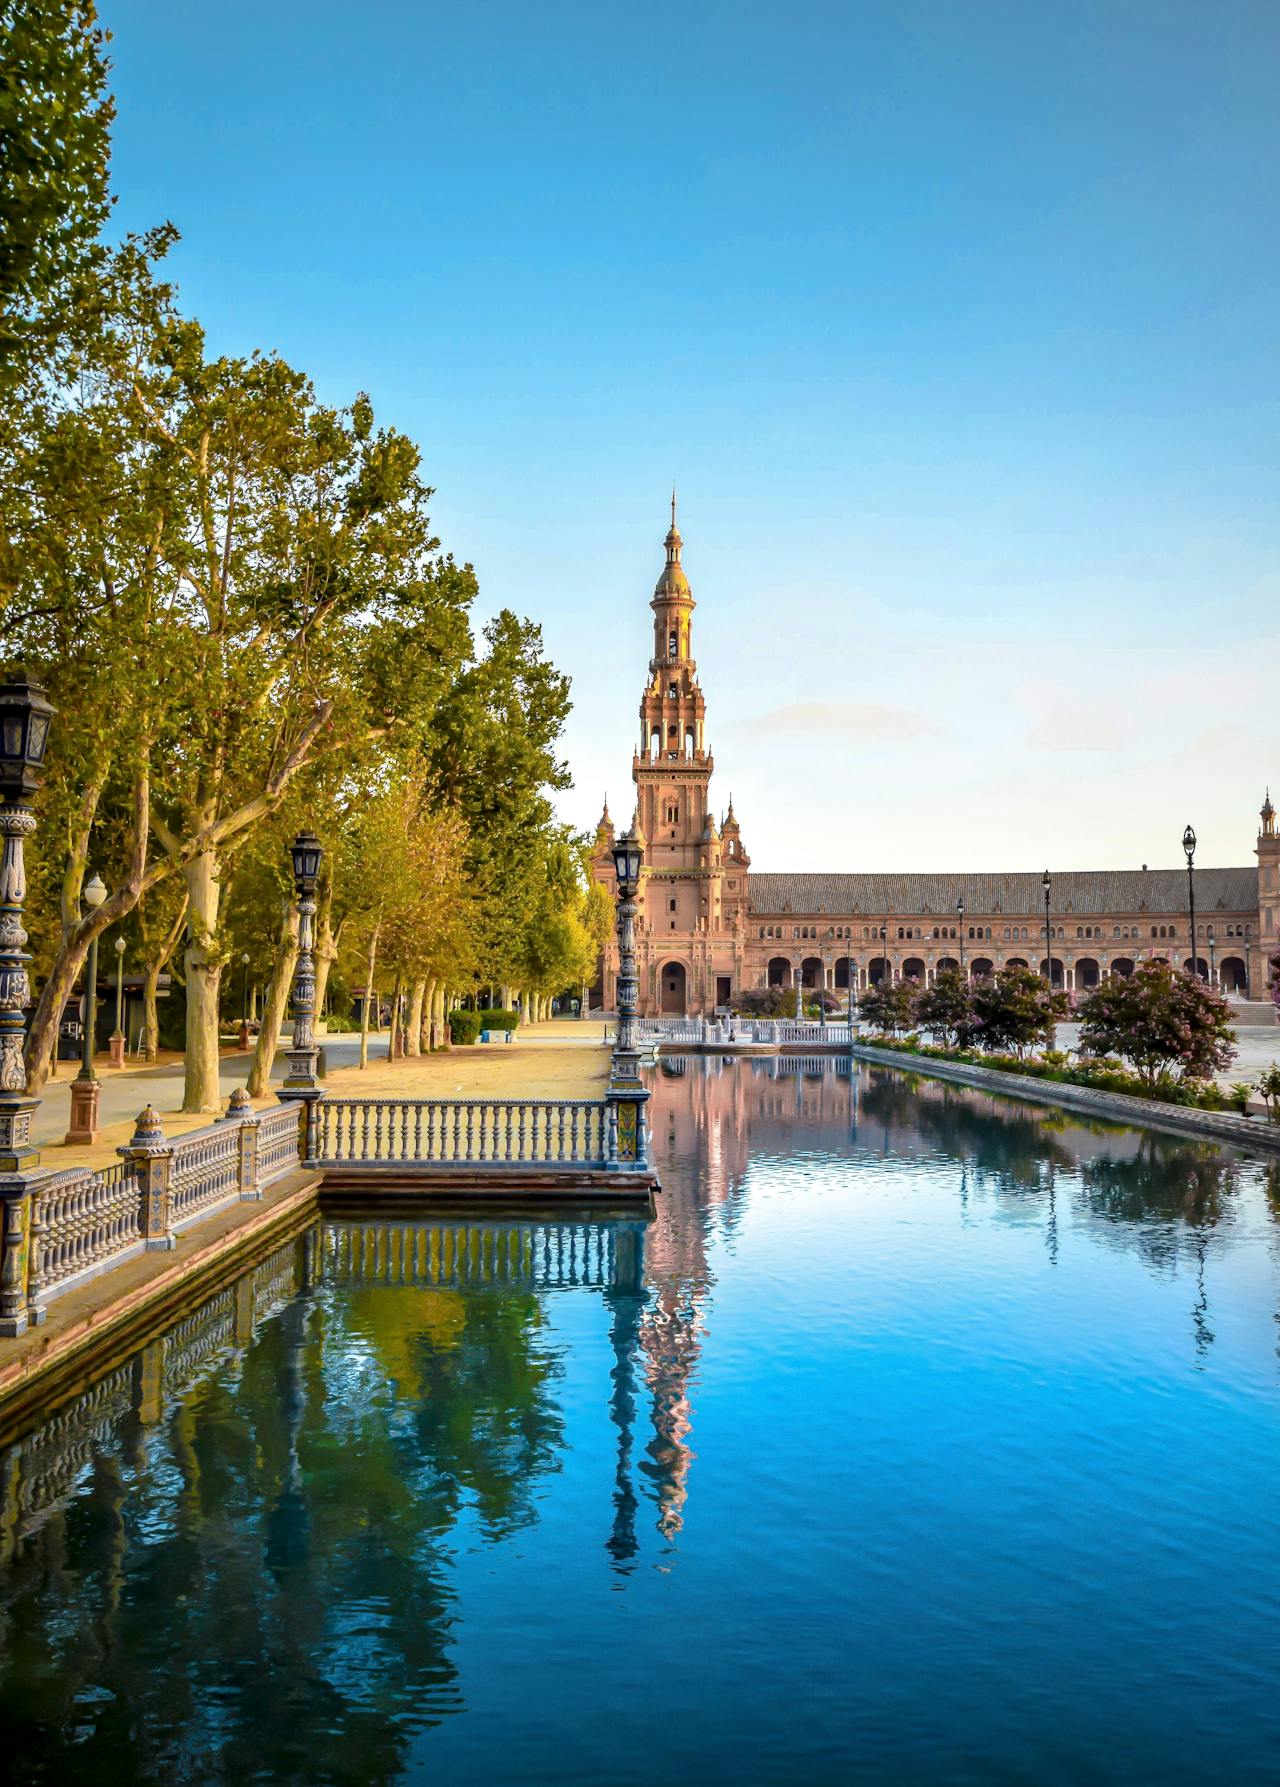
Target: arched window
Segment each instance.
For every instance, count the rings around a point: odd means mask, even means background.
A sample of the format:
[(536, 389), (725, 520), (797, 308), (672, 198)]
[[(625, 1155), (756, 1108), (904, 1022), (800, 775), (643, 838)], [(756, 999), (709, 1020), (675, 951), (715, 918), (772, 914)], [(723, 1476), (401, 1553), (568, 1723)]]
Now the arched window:
[(678, 654), (678, 635), (677, 631), (673, 630), (669, 632), (668, 645), (668, 651), (669, 659), (674, 660)]

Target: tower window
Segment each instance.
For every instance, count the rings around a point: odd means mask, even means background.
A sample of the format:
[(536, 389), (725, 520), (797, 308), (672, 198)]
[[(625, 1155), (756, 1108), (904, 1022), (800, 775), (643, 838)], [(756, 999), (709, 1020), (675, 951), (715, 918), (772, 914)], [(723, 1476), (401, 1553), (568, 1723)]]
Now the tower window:
[(668, 653), (670, 659), (675, 659), (678, 654), (678, 633), (674, 630), (669, 633), (668, 644)]
[(678, 699), (679, 693), (678, 685), (673, 683), (669, 686), (668, 693), (669, 698), (674, 699)]
[(669, 901), (669, 911), (673, 913), (677, 911), (677, 903), (676, 899), (672, 898)]

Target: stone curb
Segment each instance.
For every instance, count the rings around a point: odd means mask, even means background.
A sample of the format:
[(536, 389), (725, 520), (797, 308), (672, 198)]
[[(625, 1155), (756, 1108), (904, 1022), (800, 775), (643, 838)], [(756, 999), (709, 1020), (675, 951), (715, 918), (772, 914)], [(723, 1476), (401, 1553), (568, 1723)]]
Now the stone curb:
[(1226, 1112), (1213, 1112), (1048, 1080), (855, 1043), (851, 1052), (857, 1057), (877, 1064), (926, 1073), (965, 1085), (1120, 1121), (1227, 1141), (1243, 1148), (1280, 1153), (1280, 1124), (1253, 1120)]

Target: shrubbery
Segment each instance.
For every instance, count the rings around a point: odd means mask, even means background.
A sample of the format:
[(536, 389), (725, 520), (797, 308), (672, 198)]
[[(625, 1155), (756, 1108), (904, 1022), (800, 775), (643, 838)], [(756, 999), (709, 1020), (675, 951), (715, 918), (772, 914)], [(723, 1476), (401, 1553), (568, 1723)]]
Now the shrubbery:
[(520, 1013), (515, 1010), (496, 1008), (487, 1008), (479, 1011), (476, 1015), (480, 1021), (479, 1027), (490, 1031), (511, 1032), (517, 1028), (520, 1020)]
[(462, 1010), (456, 1010), (447, 1014), (451, 1039), (454, 1045), (463, 1046), (477, 1043), (481, 1026), (481, 1013)]

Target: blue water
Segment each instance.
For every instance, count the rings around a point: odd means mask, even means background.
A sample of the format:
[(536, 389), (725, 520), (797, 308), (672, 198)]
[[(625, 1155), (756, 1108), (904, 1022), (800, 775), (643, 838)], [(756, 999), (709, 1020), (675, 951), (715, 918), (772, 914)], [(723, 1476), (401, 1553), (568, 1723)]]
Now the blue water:
[(891, 1072), (689, 1060), (654, 1073), (653, 1128), (664, 1187), (655, 1221), (357, 1223), (331, 1216), (206, 1302), (1, 1454), (0, 1713), (9, 1778), (24, 1781), (591, 1782), (1275, 1782), (1280, 1767), (1280, 1169), (1206, 1144), (1098, 1125)]

